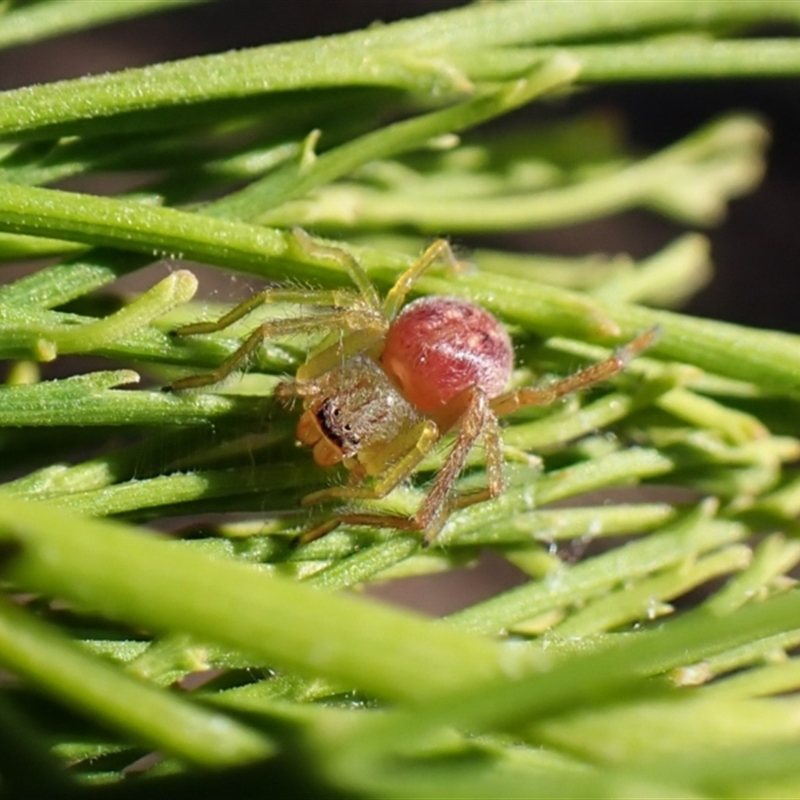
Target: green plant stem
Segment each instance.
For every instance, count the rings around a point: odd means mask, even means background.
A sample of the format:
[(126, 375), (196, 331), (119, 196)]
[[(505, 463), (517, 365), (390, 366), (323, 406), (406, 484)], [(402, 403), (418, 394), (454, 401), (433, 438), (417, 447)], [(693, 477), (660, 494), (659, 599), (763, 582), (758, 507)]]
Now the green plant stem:
[(720, 431), (728, 441), (742, 445), (768, 437), (768, 430), (761, 421), (752, 415), (726, 406), (711, 399), (684, 389), (674, 389), (657, 398), (656, 404), (662, 409), (699, 428)]
[(420, 549), (420, 537), (396, 535), (387, 541), (370, 548), (362, 553), (357, 553), (332, 565), (308, 579), (307, 583), (313, 586), (332, 590), (350, 587), (362, 582), (408, 558)]
[(540, 452), (548, 447), (568, 442), (610, 425), (624, 418), (637, 408), (647, 405), (653, 400), (653, 395), (659, 392), (668, 391), (668, 387), (655, 387), (646, 386), (634, 396), (619, 392), (613, 392), (596, 401), (586, 404), (578, 410), (566, 408), (562, 413), (557, 411), (543, 419), (516, 425), (507, 429), (504, 436), (504, 443), (526, 452)]
[[(260, 759), (269, 754), (271, 745), (262, 736), (226, 717), (208, 712), (189, 703), (134, 680), (101, 659), (82, 650), (55, 630), (13, 606), (6, 600), (0, 603), (0, 659), (8, 667), (68, 705), (91, 714), (118, 729), (198, 764), (224, 766)], [(58, 664), (58, 670), (52, 670), (52, 664)]]
[[(800, 542), (785, 540), (783, 536), (774, 535), (767, 538), (756, 548), (753, 562), (750, 567), (731, 579), (723, 589), (717, 592), (705, 602), (704, 608), (714, 614), (727, 614), (746, 603), (765, 595), (769, 592), (771, 584), (780, 584), (776, 579), (789, 573), (800, 560)], [(784, 585), (791, 583), (788, 577)]]
[(683, 594), (713, 578), (743, 569), (750, 564), (752, 553), (746, 545), (733, 545), (698, 559), (690, 565), (682, 564), (648, 579), (638, 581), (635, 586), (610, 593), (593, 601), (550, 631), (551, 635), (566, 637), (581, 637), (612, 629), (644, 619), (654, 619), (673, 610), (666, 602)]
[[(89, 130), (119, 129), (115, 116), (132, 112), (148, 110), (150, 128), (154, 123), (153, 110), (225, 98), (240, 98), (272, 92), (346, 85), (392, 86), (436, 96), (470, 91), (470, 80), (450, 59), (451, 52), (470, 53), (494, 45), (513, 45), (570, 40), (616, 34), (630, 35), (673, 28), (700, 28), (757, 22), (767, 19), (798, 19), (800, 10), (795, 0), (742, 0), (726, 5), (712, 0), (677, 0), (668, 3), (602, 2), (563, 3), (543, 2), (457, 9), (393, 25), (317, 40), (291, 43), (186, 60), (84, 79), (69, 86), (70, 103), (62, 102), (67, 82), (15, 90), (0, 95), (0, 135), (48, 137)], [(704, 70), (705, 58), (686, 58), (680, 49), (675, 54), (679, 65), (695, 64), (695, 71)], [(174, 115), (160, 115), (159, 125), (179, 125)], [(757, 46), (750, 61), (756, 66), (762, 58)], [(675, 66), (666, 66), (661, 69), (674, 74)], [(620, 48), (617, 42), (608, 49)]]
[[(36, 258), (59, 257), (67, 257), (87, 250), (86, 246), (61, 240), (11, 234), (0, 233), (0, 257), (3, 263)], [(4, 265), (0, 263), (0, 269)]]
[(724, 648), (728, 644), (745, 641), (760, 631), (770, 634), (785, 630), (787, 620), (800, 610), (800, 595), (794, 592), (742, 610), (737, 614), (705, 621), (685, 620), (646, 634), (621, 639), (601, 650), (582, 655), (577, 655), (549, 670), (532, 674), (513, 682), (498, 683), (460, 694), (456, 692), (415, 712), (377, 717), (360, 727), (350, 739), (342, 741), (344, 756), (354, 758), (404, 745), (444, 725), (482, 731), (501, 722), (505, 729), (523, 726), (531, 720), (540, 720), (573, 709), (588, 709), (597, 704), (608, 707), (610, 697), (624, 691), (627, 702), (633, 702), (640, 693), (656, 693), (663, 689), (657, 682), (648, 684), (640, 681), (641, 676), (657, 673), (665, 662), (686, 657), (690, 653)]
[(544, 63), (524, 79), (507, 84), (502, 89), (446, 109), (398, 122), (357, 138), (318, 156), (309, 164), (295, 162), (239, 192), (235, 198), (219, 201), (216, 208), (228, 216), (246, 216), (260, 222), (265, 211), (346, 175), (365, 163), (422, 147), (434, 137), (469, 128), (521, 106), (544, 94), (569, 84), (578, 74), (577, 64), (568, 57), (556, 55), (552, 60)]
[[(170, 336), (155, 326), (142, 324), (185, 302), (196, 286), (196, 280), (190, 272), (179, 271), (177, 280), (170, 278), (145, 295), (142, 303), (134, 302), (130, 313), (126, 308), (103, 319), (40, 309), (27, 304), (16, 305), (0, 303), (0, 320), (3, 334), (0, 340), (0, 356), (7, 358), (22, 358), (49, 361), (57, 357), (62, 341), (69, 352), (92, 353), (110, 358), (190, 365), (196, 368), (216, 366), (239, 347), (241, 340), (228, 330), (228, 335), (189, 341)], [(297, 349), (266, 342), (254, 357), (254, 364), (267, 371), (278, 372), (294, 371), (298, 365)], [(87, 279), (107, 282), (107, 278), (93, 270)], [(112, 336), (97, 335), (105, 330)], [(57, 278), (59, 271), (55, 270), (53, 277)]]
[(678, 685), (694, 685), (708, 681), (715, 677), (757, 664), (786, 660), (788, 651), (800, 645), (800, 629), (793, 629), (778, 634), (756, 637), (752, 640), (716, 653), (700, 653), (693, 657), (698, 661), (693, 661), (691, 655), (685, 660), (690, 663), (680, 665), (674, 664), (670, 665), (674, 670), (673, 678)]
[[(698, 752), (712, 740), (715, 748), (726, 750), (797, 741), (791, 717), (798, 712), (797, 700), (779, 704), (759, 699), (715, 696), (698, 692), (692, 697), (654, 699), (611, 709), (580, 711), (558, 720), (554, 719), (533, 727), (533, 736), (554, 747), (567, 747), (587, 758), (602, 762), (642, 764), (665, 756)], [(641, 730), (659, 730), (657, 741), (646, 741), (641, 735)]]
[(527, 42), (545, 43), (630, 35), (631, 31), (650, 33), (679, 28), (704, 29), (719, 25), (745, 25), (760, 19), (781, 19), (792, 21), (800, 18), (800, 6), (791, 0), (747, 0), (724, 6), (712, 0), (673, 0), (669, 2), (641, 3), (636, 0), (580, 0), (566, 4), (559, 0), (542, 0), (534, 3), (470, 7), (457, 9), (429, 15), (420, 19), (400, 22), (381, 31), (373, 41), (379, 45), (410, 46), (422, 41), (430, 46), (444, 49), (460, 44), (470, 47), (482, 45), (517, 45)]
[(783, 485), (758, 500), (757, 506), (758, 510), (766, 511), (781, 518), (792, 519), (800, 513), (800, 476), (790, 471)]
[[(447, 545), (508, 544), (536, 541), (546, 544), (573, 539), (578, 539), (585, 542), (601, 536), (634, 535), (653, 530), (672, 521), (678, 512), (670, 504), (653, 503), (649, 504), (621, 504), (548, 510), (518, 511), (504, 507), (499, 520), (478, 518), (470, 521), (470, 529), (454, 521), (445, 533)], [(497, 524), (504, 519), (507, 525)]]
[[(524, 191), (512, 187), (475, 196), (453, 196), (444, 191), (425, 196), (414, 182), (388, 190), (350, 182), (327, 186), (314, 195), (261, 214), (257, 219), (268, 226), (313, 225), (316, 229), (329, 230), (356, 227), (363, 229), (410, 226), (419, 231), (490, 232), (548, 227), (571, 224), (638, 206), (651, 207), (690, 223), (706, 225), (721, 221), (728, 199), (751, 190), (764, 174), (761, 155), (769, 135), (761, 122), (740, 115), (717, 120), (655, 155), (570, 184)], [(435, 187), (436, 176), (429, 179)]]
[(28, 305), (44, 309), (50, 309), (64, 304), (106, 284), (111, 282), (121, 275), (144, 266), (146, 262), (139, 254), (120, 251), (104, 251), (99, 248), (91, 252), (91, 262), (84, 257), (73, 258), (62, 263), (48, 266), (8, 284), (0, 286), (0, 306), (17, 307)]
[(451, 63), (462, 68), (475, 81), (507, 79), (518, 71), (531, 69), (557, 52), (566, 52), (581, 64), (581, 82), (598, 84), (646, 80), (657, 81), (663, 80), (732, 79), (737, 77), (776, 76), (796, 75), (800, 69), (800, 56), (794, 39), (771, 39), (731, 41), (715, 41), (703, 36), (676, 35), (642, 42), (589, 45), (564, 45), (559, 47), (515, 48), (485, 48), (470, 56), (456, 51), (450, 53)]
[(164, 508), (194, 501), (249, 495), (256, 495), (258, 506), (276, 505), (279, 510), (298, 505), (301, 496), (321, 481), (318, 471), (309, 465), (291, 464), (276, 465), (271, 464), (263, 467), (249, 467), (226, 470), (204, 471), (167, 475), (140, 481), (135, 480), (106, 488), (45, 498), (77, 513), (100, 516), (140, 511), (153, 508)]
[(139, 382), (139, 375), (131, 370), (90, 373), (56, 381), (23, 386), (1, 387), (0, 394), (4, 399), (0, 414), (0, 425), (12, 426), (89, 425), (142, 425), (175, 424), (201, 425), (215, 419), (232, 421), (238, 418), (257, 426), (264, 420), (265, 404), (260, 398), (201, 393), (179, 398), (160, 392), (143, 392), (115, 391), (112, 387)]
[(681, 236), (662, 250), (646, 259), (636, 266), (618, 270), (597, 285), (588, 289), (592, 296), (613, 302), (642, 303), (653, 305), (678, 306), (694, 294), (711, 279), (710, 246), (708, 239), (698, 234), (692, 233)]
[[(187, 302), (193, 297), (197, 289), (197, 280), (193, 274), (186, 270), (179, 270), (170, 275), (113, 314), (101, 320), (68, 330), (59, 332), (50, 342), (57, 353), (85, 352), (100, 349), (111, 342), (127, 338), (137, 330), (146, 326), (180, 304)], [(42, 339), (49, 339), (47, 331), (42, 331)]]
[(632, 580), (679, 563), (699, 553), (711, 551), (723, 545), (738, 542), (748, 533), (742, 526), (708, 520), (710, 506), (702, 504), (695, 512), (669, 526), (659, 533), (628, 544), (539, 581), (528, 583), (451, 615), (447, 620), (457, 628), (485, 633), (495, 633), (552, 609), (571, 605), (602, 593), (621, 581)]
[(745, 671), (709, 685), (704, 689), (704, 693), (725, 697), (753, 697), (796, 692), (800, 687), (800, 658), (790, 658), (780, 663), (768, 664)]
[[(119, 524), (75, 516), (43, 504), (28, 503), (4, 494), (0, 510), (0, 523), (21, 548), (9, 565), (11, 578), (21, 586), (67, 598), (108, 616), (156, 630), (183, 630), (202, 641), (218, 642), (251, 653), (265, 662), (313, 676), (318, 675), (382, 696), (421, 702), (458, 686), (465, 687), (523, 666), (528, 657), (509, 653), (491, 642), (385, 607), (313, 589), (276, 576), (266, 576), (250, 566), (212, 559), (132, 531)], [(78, 526), (80, 537), (70, 535)]]
[(128, 244), (121, 249), (147, 253), (154, 259), (172, 256), (206, 261), (255, 270), (266, 258), (285, 256), (290, 252), (290, 241), (286, 232), (229, 221), (224, 221), (166, 208), (158, 208), (130, 201), (115, 200), (56, 190), (7, 184), (0, 187), (0, 215), (3, 229), (27, 233), (43, 233), (47, 218), (60, 221), (61, 230), (55, 234), (96, 246), (121, 244), (120, 230), (125, 228)]
[(71, 0), (65, 3), (60, 0), (45, 0), (3, 14), (0, 29), (0, 47), (8, 47), (36, 41), (101, 24), (204, 1), (202, 0), (115, 0), (111, 2), (97, 2), (93, 0)]
[[(619, 340), (631, 339), (643, 329), (660, 323), (663, 335), (652, 350), (660, 356), (698, 365), (710, 371), (783, 391), (800, 389), (800, 351), (795, 337), (625, 304), (599, 303), (561, 289), (494, 275), (463, 275), (457, 283), (426, 275), (417, 284), (421, 291), (466, 296), (510, 320), (540, 331), (543, 320), (550, 327), (555, 321), (572, 329), (559, 332), (583, 334), (589, 326), (595, 336), (604, 329)], [(62, 235), (88, 242), (99, 241), (132, 250), (172, 253), (264, 274), (268, 258), (278, 259), (270, 271), (277, 277), (287, 274), (278, 266), (292, 258), (295, 278), (327, 281), (340, 270), (312, 253), (297, 250), (289, 233), (222, 220), (212, 219), (170, 209), (158, 209), (131, 203), (31, 187), (0, 186), (0, 228), (50, 235)], [(386, 255), (362, 251), (368, 266), (380, 258), (386, 264)], [(598, 310), (593, 329), (585, 310), (592, 307)], [(598, 325), (598, 320), (613, 320), (611, 329), (605, 322)], [(534, 290), (536, 303), (530, 302)]]
[[(760, 330), (639, 306), (595, 301), (596, 312), (601, 318), (611, 320), (622, 332), (617, 341), (629, 340), (644, 329), (656, 325), (660, 326), (661, 336), (650, 352), (664, 358), (695, 365), (716, 374), (751, 382), (767, 390), (783, 393), (800, 388), (800, 351), (797, 338), (789, 334)], [(561, 312), (562, 335), (574, 331), (579, 339), (585, 332), (585, 319), (571, 318), (569, 306), (561, 304), (557, 298), (562, 295), (568, 303), (581, 296), (550, 286), (540, 285), (492, 275), (463, 275), (456, 284), (431, 276), (422, 277), (416, 286), (422, 292), (445, 293), (469, 298), (507, 319), (548, 335), (541, 323), (553, 323), (551, 315), (556, 308)]]
[[(474, 270), (433, 265), (409, 293), (463, 296), (498, 314), (517, 344), (513, 386), (536, 385), (603, 359), (646, 329), (658, 327), (659, 341), (604, 385), (547, 409), (529, 407), (501, 422), (507, 487), (497, 499), (456, 509), (428, 549), (413, 532), (344, 525), (319, 540), (296, 546), (294, 536), (334, 510), (300, 506), (302, 494), (346, 479), (348, 471), (318, 468), (292, 437), (297, 418), (273, 403), (274, 386), (324, 340), (315, 334), (264, 345), (243, 377), (196, 392), (130, 391), (124, 384), (196, 374), (228, 357), (263, 319), (298, 314), (289, 304), (264, 306), (226, 330), (194, 338), (168, 335), (183, 323), (224, 313), (223, 303), (192, 303), (195, 277), (180, 269), (119, 309), (91, 292), (159, 257), (187, 258), (291, 285), (296, 299), (313, 286), (355, 296), (348, 255), (359, 261), (378, 292), (392, 285), (427, 243), (362, 238), (369, 225), (449, 232), (560, 224), (639, 205), (694, 225), (714, 223), (762, 174), (768, 134), (764, 122), (741, 114), (716, 121), (656, 155), (633, 160), (614, 119), (498, 135), (489, 129), (460, 143), (455, 135), (550, 92), (622, 81), (800, 75), (799, 0), (530, 0), (479, 4), (343, 35), (204, 57), (0, 93), (0, 255), (58, 253), (70, 258), (0, 288), (0, 358), (15, 359), (0, 390), (0, 462), (13, 477), (33, 462), (35, 471), (0, 486), (0, 576), (15, 602), (0, 602), (0, 661), (22, 685), (0, 694), (0, 728), (10, 743), (0, 758), (6, 793), (92, 794), (88, 782), (113, 782), (110, 793), (198, 796), (222, 783), (256, 793), (344, 797), (744, 797), (797, 795), (798, 700), (773, 695), (797, 690), (800, 596), (790, 575), (799, 561), (800, 480), (789, 464), (799, 458), (800, 336), (697, 319), (641, 305), (677, 303), (709, 276), (707, 242), (693, 233), (635, 266), (621, 256), (590, 275), (587, 263), (554, 280), (551, 263), (478, 251)], [(485, 545), (522, 571), (528, 582), (438, 621), (385, 607), (353, 590), (368, 582), (472, 565)], [(178, 0), (0, 0), (0, 46), (182, 2)], [(161, 171), (145, 188), (115, 199), (31, 185), (109, 171)], [(414, 513), (456, 432), (388, 497), (363, 502), (369, 512)], [(52, 360), (70, 353), (137, 366), (50, 380)], [(463, 494), (486, 487), (485, 453), (480, 441), (452, 488)], [(124, 761), (140, 757), (140, 745), (166, 754), (144, 783), (127, 780)], [(736, 574), (689, 610), (670, 616), (672, 599), (731, 572)], [(354, 242), (317, 240), (291, 230), (306, 219), (333, 230), (353, 229)], [(168, 684), (208, 668), (225, 672), (191, 696)], [(112, 514), (181, 527), (168, 537), (101, 517)], [(63, 782), (46, 747), (76, 780)], [(630, 536), (623, 545), (595, 537)]]

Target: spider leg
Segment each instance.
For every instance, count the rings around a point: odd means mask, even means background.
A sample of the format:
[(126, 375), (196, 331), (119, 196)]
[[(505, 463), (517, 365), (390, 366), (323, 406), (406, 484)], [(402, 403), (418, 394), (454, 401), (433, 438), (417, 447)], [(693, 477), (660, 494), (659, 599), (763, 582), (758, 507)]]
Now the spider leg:
[(306, 362), (297, 369), (296, 376), (297, 380), (302, 382), (312, 380), (333, 369), (348, 359), (370, 349), (381, 341), (386, 329), (385, 322), (382, 317), (377, 320), (371, 312), (361, 319), (359, 324), (351, 332), (329, 346), (309, 356)]
[(349, 253), (342, 248), (332, 245), (317, 242), (303, 230), (299, 228), (292, 228), (291, 235), (295, 246), (301, 254), (314, 260), (333, 262), (345, 271), (358, 289), (360, 294), (368, 306), (376, 310), (381, 309), (381, 301), (375, 288), (360, 263)]
[[(388, 443), (380, 450), (374, 454), (375, 466), (381, 467), (381, 480), (370, 486), (346, 486), (332, 487), (311, 493), (302, 498), (301, 505), (317, 504), (337, 499), (353, 500), (362, 499), (378, 499), (384, 497), (410, 476), (419, 464), (429, 453), (440, 437), (436, 424), (430, 420), (425, 420), (417, 425), (409, 435)], [(323, 536), (342, 522), (353, 522), (357, 524), (372, 524), (373, 519), (380, 519), (382, 524), (386, 524), (384, 520), (407, 519), (390, 515), (374, 514), (350, 514), (346, 513), (337, 514), (332, 520), (318, 526), (299, 537), (299, 543), (306, 543)], [(356, 519), (362, 517), (370, 521), (359, 523)], [(390, 526), (399, 527), (390, 522)], [(403, 454), (397, 459), (399, 453)]]
[[(466, 407), (458, 422), (458, 434), (451, 451), (437, 475), (429, 492), (415, 516), (420, 529), (425, 531), (423, 539), (424, 546), (428, 546), (438, 534), (453, 508), (497, 496), (504, 488), (501, 448), (497, 421), (485, 392), (476, 388), (468, 390)], [(487, 447), (487, 457), (489, 484), (485, 490), (468, 495), (453, 502), (453, 487), (465, 464), (470, 451), (479, 437), (484, 437)], [(463, 401), (463, 396), (457, 396), (451, 403)]]
[(491, 408), (496, 416), (504, 416), (528, 405), (549, 405), (561, 397), (586, 388), (594, 384), (608, 379), (623, 370), (633, 359), (654, 343), (660, 331), (655, 326), (643, 332), (630, 342), (617, 350), (605, 360), (596, 363), (567, 377), (547, 385), (536, 387), (525, 387), (499, 395), (491, 400)]
[(354, 309), (334, 309), (312, 316), (269, 320), (256, 327), (239, 348), (230, 355), (214, 370), (208, 373), (188, 376), (175, 381), (168, 388), (171, 392), (210, 385), (221, 382), (243, 364), (253, 353), (265, 339), (277, 338), (296, 334), (317, 332), (321, 329), (342, 330), (359, 329), (365, 315), (375, 324), (375, 314), (362, 306)]
[(176, 329), (171, 335), (184, 336), (214, 333), (224, 329), (251, 313), (262, 305), (274, 303), (307, 304), (345, 310), (358, 305), (360, 297), (349, 290), (343, 289), (327, 290), (280, 289), (269, 288), (259, 292), (236, 306), (217, 320), (203, 321), (186, 325)]
[[(450, 402), (465, 408), (458, 419), (458, 435), (448, 456), (416, 514), (410, 517), (377, 513), (347, 512), (337, 514), (337, 520), (342, 523), (391, 527), (402, 530), (424, 530), (423, 545), (428, 546), (438, 534), (452, 509), (500, 495), (504, 487), (503, 464), (497, 420), (491, 411), (486, 393), (478, 389), (472, 389)], [(484, 490), (453, 500), (453, 487), (464, 466), (468, 455), (478, 438), (483, 436), (487, 444), (487, 461), (489, 468), (489, 486)]]
[(483, 489), (465, 494), (458, 495), (453, 499), (452, 508), (457, 509), (498, 497), (505, 489), (504, 459), (500, 429), (496, 416), (490, 411), (486, 414), (483, 438), (486, 457), (487, 486)]
[[(334, 499), (376, 499), (384, 497), (406, 479), (429, 453), (440, 437), (436, 424), (430, 420), (426, 420), (414, 428), (410, 436), (405, 436), (400, 440), (387, 443), (384, 450), (379, 454), (382, 468), (382, 478), (371, 486), (348, 486), (332, 487), (309, 494), (301, 500), (301, 504), (306, 505), (328, 501)], [(395, 458), (398, 451), (403, 453), (399, 459)]]
[(392, 320), (397, 314), (402, 306), (408, 293), (422, 274), (437, 261), (441, 261), (455, 271), (459, 271), (461, 263), (456, 257), (448, 241), (444, 239), (438, 239), (431, 244), (412, 265), (405, 270), (397, 279), (385, 298), (383, 304), (383, 313), (388, 320)]

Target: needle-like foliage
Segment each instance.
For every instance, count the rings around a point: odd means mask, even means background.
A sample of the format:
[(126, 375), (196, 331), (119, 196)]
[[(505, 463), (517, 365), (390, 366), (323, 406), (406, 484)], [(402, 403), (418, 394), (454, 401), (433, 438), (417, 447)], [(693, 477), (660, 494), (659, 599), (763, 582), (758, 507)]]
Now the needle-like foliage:
[[(406, 533), (344, 526), (316, 542), (291, 546), (310, 519), (298, 499), (343, 477), (317, 467), (293, 439), (294, 413), (272, 400), (274, 389), (318, 341), (305, 335), (265, 343), (244, 375), (195, 392), (164, 393), (161, 385), (218, 366), (267, 315), (297, 315), (297, 307), (263, 306), (225, 331), (176, 339), (173, 329), (231, 308), (195, 298), (199, 279), (183, 264), (138, 293), (113, 296), (114, 282), (159, 260), (196, 262), (295, 287), (351, 287), (342, 264), (315, 247), (296, 247), (299, 226), (357, 258), (380, 291), (436, 236), (544, 229), (642, 207), (694, 228), (721, 223), (730, 200), (754, 189), (763, 173), (766, 123), (742, 112), (713, 120), (660, 152), (632, 154), (609, 117), (588, 115), (511, 130), (480, 124), (541, 100), (618, 81), (800, 75), (800, 38), (743, 35), (766, 21), (791, 32), (800, 20), (798, 0), (530, 0), (480, 4), (338, 36), (212, 55), (0, 93), (0, 258), (5, 262), (50, 257), (0, 288), (0, 564), (7, 596), (0, 603), (0, 664), (9, 671), (0, 693), (0, 796), (93, 796), (100, 781), (114, 797), (132, 763), (149, 779), (124, 786), (125, 796), (358, 797), (793, 797), (800, 794), (798, 703), (800, 599), (790, 574), (799, 560), (800, 337), (686, 316), (672, 309), (710, 278), (708, 241), (693, 231), (638, 263), (624, 256), (568, 258), (474, 249), (472, 272), (429, 271), (413, 291), (466, 297), (506, 322), (517, 346), (516, 386), (573, 372), (649, 327), (660, 326), (660, 341), (607, 384), (554, 406), (510, 415), (502, 433), (511, 487), (501, 498), (454, 512), (430, 549)], [(525, 581), (436, 621), (343, 590), (469, 565), (485, 547), (517, 566)], [(10, 46), (169, 6), (180, 0), (43, 0), (0, 7), (0, 46)], [(111, 198), (54, 187), (67, 177), (146, 171), (149, 183)], [(395, 513), (413, 512), (445, 453), (435, 450), (413, 480), (374, 506)], [(465, 492), (484, 485), (479, 449), (461, 479)]]

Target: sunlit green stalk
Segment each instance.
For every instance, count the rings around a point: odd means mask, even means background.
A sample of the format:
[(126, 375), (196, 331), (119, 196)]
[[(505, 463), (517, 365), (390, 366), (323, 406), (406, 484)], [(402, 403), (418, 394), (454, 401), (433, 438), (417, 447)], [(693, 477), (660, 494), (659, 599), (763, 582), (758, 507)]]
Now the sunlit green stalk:
[[(246, 762), (265, 757), (271, 750), (269, 743), (259, 734), (227, 718), (209, 713), (185, 701), (133, 680), (106, 662), (82, 650), (59, 633), (4, 600), (0, 606), (0, 659), (5, 665), (68, 705), (82, 710), (117, 728), (199, 764), (220, 766)], [(58, 670), (51, 669), (54, 663), (58, 663)]]
[(0, 30), (0, 47), (9, 47), (43, 39), (96, 25), (202, 1), (198, 0), (115, 0), (111, 2), (98, 2), (94, 0), (72, 0), (66, 3), (59, 0), (45, 0), (38, 3), (21, 7), (3, 15)]

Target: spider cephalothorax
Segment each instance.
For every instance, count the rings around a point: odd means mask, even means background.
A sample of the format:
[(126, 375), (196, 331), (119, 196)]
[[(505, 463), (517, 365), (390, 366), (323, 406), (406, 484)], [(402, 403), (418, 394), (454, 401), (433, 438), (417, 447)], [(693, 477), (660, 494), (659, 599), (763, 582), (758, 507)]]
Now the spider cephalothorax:
[[(498, 418), (527, 405), (543, 405), (614, 375), (655, 340), (656, 330), (647, 330), (609, 358), (554, 383), (506, 391), (513, 364), (513, 348), (507, 333), (495, 316), (475, 304), (452, 297), (425, 297), (404, 305), (405, 298), (417, 278), (437, 260), (457, 264), (447, 242), (438, 239), (398, 279), (382, 301), (358, 263), (341, 249), (315, 244), (304, 232), (294, 231), (295, 241), (309, 254), (338, 261), (350, 274), (360, 293), (270, 289), (238, 306), (217, 322), (199, 323), (178, 329), (179, 336), (220, 330), (253, 310), (259, 303), (282, 300), (324, 307), (324, 313), (265, 322), (213, 373), (180, 379), (171, 386), (176, 390), (216, 383), (237, 368), (264, 339), (324, 329), (340, 333), (335, 342), (310, 355), (293, 380), (281, 383), (276, 392), (281, 399), (303, 398), (303, 411), (295, 431), (299, 441), (313, 448), (314, 461), (323, 467), (341, 463), (350, 471), (350, 483), (310, 493), (302, 501), (304, 505), (340, 500), (353, 502), (384, 497), (412, 474), (444, 434), (455, 430), (454, 444), (417, 512), (409, 517), (347, 509), (335, 512), (330, 521), (305, 534), (305, 541), (321, 536), (343, 522), (423, 531), (425, 543), (431, 543), (453, 509), (498, 496), (504, 488), (503, 462)], [(467, 495), (458, 495), (453, 488), (476, 441), (483, 440), (487, 465), (487, 488)]]
[(297, 438), (303, 443), (312, 447), (315, 461), (320, 465), (325, 466), (361, 457), (401, 436), (405, 430), (422, 422), (422, 417), (395, 386), (376, 360), (362, 354), (350, 358), (312, 382), (282, 384), (278, 390), (279, 395), (304, 394), (304, 410), (297, 427)]

